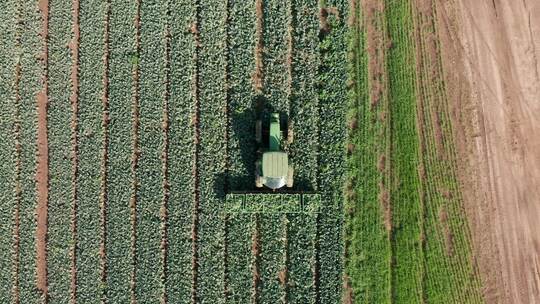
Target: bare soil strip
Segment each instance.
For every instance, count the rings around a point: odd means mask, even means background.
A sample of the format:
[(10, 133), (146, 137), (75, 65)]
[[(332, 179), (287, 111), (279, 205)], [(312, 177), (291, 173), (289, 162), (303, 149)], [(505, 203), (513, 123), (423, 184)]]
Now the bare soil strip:
[[(137, 304), (135, 291), (136, 279), (136, 267), (137, 263), (136, 254), (136, 246), (137, 210), (137, 196), (139, 185), (137, 174), (136, 175), (140, 153), (139, 146), (139, 127), (140, 123), (139, 118), (140, 108), (139, 110), (140, 88), (140, 69), (137, 61), (136, 67), (133, 72), (134, 90), (134, 95), (132, 107), (132, 120), (133, 118), (132, 132), (133, 140), (132, 138), (133, 152), (131, 162), (132, 184), (132, 192), (130, 200), (131, 218), (132, 222), (131, 251), (133, 258), (132, 264), (131, 287), (131, 303)], [(135, 22), (136, 32), (136, 47), (137, 57), (139, 57), (141, 50), (141, 24), (140, 20), (141, 12), (141, 0), (137, 0), (137, 10)]]
[[(102, 284), (105, 284), (107, 277), (107, 261), (106, 257), (107, 231), (106, 225), (107, 217), (107, 211), (108, 195), (107, 191), (108, 171), (108, 157), (109, 135), (109, 123), (110, 119), (109, 114), (109, 76), (110, 50), (109, 46), (110, 42), (110, 29), (109, 24), (111, 12), (111, 0), (107, 0), (106, 4), (107, 6), (106, 12), (104, 45), (105, 50), (104, 57), (103, 94), (102, 100), (103, 106), (103, 119), (102, 124), (104, 135), (103, 141), (101, 171), (100, 170), (101, 179), (100, 205), (101, 211), (101, 223), (102, 231), (100, 248), (101, 266), (101, 280)], [(101, 302), (106, 303), (106, 296), (104, 292), (101, 296)]]
[(200, 193), (200, 179), (198, 167), (199, 166), (200, 140), (200, 109), (199, 86), (200, 81), (199, 76), (199, 54), (201, 46), (199, 34), (200, 12), (200, 2), (196, 0), (196, 18), (191, 30), (195, 40), (195, 50), (193, 59), (195, 63), (195, 72), (193, 76), (193, 82), (192, 87), (194, 99), (194, 116), (192, 121), (194, 129), (194, 141), (195, 147), (193, 171), (194, 181), (195, 186), (194, 188), (193, 213), (191, 234), (192, 242), (192, 290), (191, 294), (193, 303), (197, 303), (197, 288), (198, 266), (198, 232), (197, 228), (199, 223), (199, 217)]
[(73, 39), (69, 46), (73, 55), (73, 59), (71, 73), (72, 93), (70, 98), (72, 109), (72, 120), (71, 124), (72, 134), (72, 166), (73, 170), (72, 177), (72, 198), (73, 202), (72, 211), (71, 227), (74, 243), (70, 250), (71, 259), (71, 302), (76, 303), (77, 283), (77, 270), (76, 263), (77, 257), (76, 252), (77, 242), (77, 219), (78, 197), (77, 177), (78, 175), (78, 148), (77, 141), (78, 117), (79, 79), (78, 75), (79, 71), (79, 48), (80, 34), (79, 15), (80, 7), (79, 0), (73, 0), (73, 8), (72, 12), (73, 24)]
[(37, 286), (45, 296), (45, 302), (47, 302), (48, 287), (47, 280), (47, 251), (46, 247), (47, 239), (47, 226), (48, 216), (47, 212), (48, 200), (48, 162), (49, 158), (48, 153), (47, 122), (48, 94), (48, 47), (49, 9), (49, 0), (39, 0), (39, 8), (42, 14), (43, 28), (41, 35), (43, 40), (43, 52), (42, 63), (44, 67), (43, 84), (43, 90), (36, 96), (38, 119), (37, 144), (38, 148), (37, 171), (36, 176), (38, 197), (37, 208), (37, 224), (36, 239), (37, 261)]

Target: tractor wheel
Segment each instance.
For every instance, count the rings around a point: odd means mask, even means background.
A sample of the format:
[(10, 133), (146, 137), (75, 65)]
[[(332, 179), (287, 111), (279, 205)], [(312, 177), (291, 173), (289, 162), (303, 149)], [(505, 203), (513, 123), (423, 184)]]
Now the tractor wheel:
[(287, 124), (287, 142), (288, 144), (292, 144), (294, 137), (293, 124), (291, 120), (289, 120)]
[(262, 141), (262, 122), (261, 120), (257, 120), (256, 123), (256, 142), (260, 144)]
[(288, 188), (292, 188), (293, 187), (293, 183), (294, 177), (293, 179), (294, 170), (291, 165), (290, 167), (289, 165), (288, 171), (286, 185)]

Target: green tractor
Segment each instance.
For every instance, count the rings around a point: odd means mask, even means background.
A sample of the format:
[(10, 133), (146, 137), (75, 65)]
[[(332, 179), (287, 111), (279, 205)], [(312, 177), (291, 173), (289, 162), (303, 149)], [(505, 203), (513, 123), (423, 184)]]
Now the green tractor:
[(293, 187), (293, 168), (289, 161), (287, 150), (289, 145), (293, 139), (292, 125), (288, 122), (284, 129), (286, 133), (282, 130), (282, 126), (279, 113), (271, 113), (268, 123), (263, 123), (262, 119), (256, 120), (256, 140), (259, 145), (258, 154), (258, 158), (256, 162), (255, 182), (256, 188), (261, 188), (265, 186), (273, 190), (276, 190), (285, 186), (289, 188)]

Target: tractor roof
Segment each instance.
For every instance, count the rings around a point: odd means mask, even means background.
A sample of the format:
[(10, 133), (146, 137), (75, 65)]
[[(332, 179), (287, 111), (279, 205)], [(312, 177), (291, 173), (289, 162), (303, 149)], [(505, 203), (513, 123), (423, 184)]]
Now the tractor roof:
[(271, 152), (266, 152), (263, 154), (262, 165), (262, 173), (264, 177), (277, 178), (287, 176), (288, 170), (288, 158), (287, 153), (283, 152), (277, 152), (273, 151)]

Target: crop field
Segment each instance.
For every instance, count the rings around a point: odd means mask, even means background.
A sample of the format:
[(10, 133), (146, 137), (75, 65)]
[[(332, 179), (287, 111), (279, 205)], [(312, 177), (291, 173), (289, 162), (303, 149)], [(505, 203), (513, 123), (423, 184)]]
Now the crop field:
[[(347, 90), (346, 43), (348, 5), (346, 1), (286, 0), (221, 1), (95, 0), (65, 1), (10, 0), (2, 2), (1, 64), (2, 74), (0, 98), (3, 108), (0, 124), (1, 174), (0, 303), (337, 303), (341, 298), (343, 262), (342, 223), (342, 185), (345, 179), (345, 157)], [(295, 167), (295, 190), (316, 193), (312, 199), (296, 200), (296, 196), (251, 196), (255, 203), (274, 204), (277, 212), (223, 212), (227, 192), (253, 190), (255, 177), (255, 114), (260, 107), (280, 112), (294, 122), (295, 138), (289, 151)], [(283, 211), (280, 202), (291, 201), (290, 209)]]
[[(458, 176), (458, 159), (438, 36), (436, 0), (6, 0), (0, 2), (0, 243), (0, 303), (398, 303), (483, 303), (482, 286), (464, 206), (464, 196)], [(295, 139), (287, 149), (294, 168), (294, 188), (287, 192), (245, 194), (255, 190), (257, 150), (255, 121), (261, 111), (278, 112), (292, 122)]]

